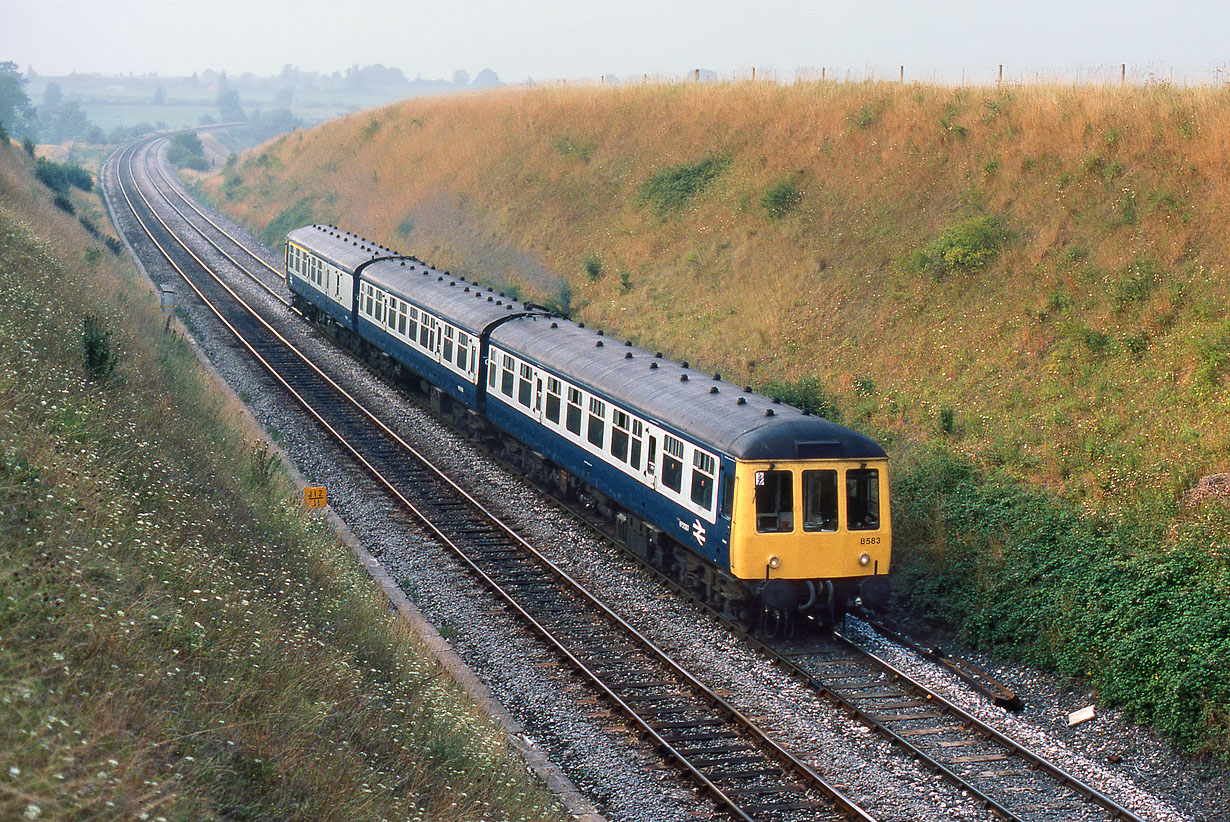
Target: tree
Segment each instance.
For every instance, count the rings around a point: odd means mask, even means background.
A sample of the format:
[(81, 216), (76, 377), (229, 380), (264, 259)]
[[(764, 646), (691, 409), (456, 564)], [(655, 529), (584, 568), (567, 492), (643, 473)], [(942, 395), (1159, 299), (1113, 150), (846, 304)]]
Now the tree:
[(16, 64), (10, 61), (0, 62), (0, 119), (9, 124), (16, 134), (26, 131), (24, 127), (32, 118), (33, 113), (29, 98), (24, 89), (25, 80), (19, 72)]
[(476, 76), (471, 84), (475, 88), (488, 88), (497, 87), (503, 85), (495, 72), (489, 68), (483, 68)]
[(57, 83), (49, 83), (44, 90), (43, 103), (44, 107), (53, 108), (57, 107), (63, 102), (63, 94), (61, 86)]
[(153, 105), (166, 105), (166, 93), (164, 88), (160, 83), (156, 88), (153, 97)]
[(463, 69), (457, 69), (452, 76), (452, 81), (455, 85), (462, 86), (468, 86), (470, 82), (470, 78), (468, 72)]
[(224, 77), (220, 83), (217, 99), (217, 105), (219, 109), (222, 122), (234, 122), (243, 121), (247, 118), (240, 101), (238, 92), (230, 88)]

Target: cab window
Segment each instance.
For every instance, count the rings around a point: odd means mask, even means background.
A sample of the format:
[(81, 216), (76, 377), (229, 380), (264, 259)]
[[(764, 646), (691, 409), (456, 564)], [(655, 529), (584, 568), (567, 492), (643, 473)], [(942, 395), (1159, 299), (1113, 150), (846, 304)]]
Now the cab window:
[(847, 527), (851, 530), (877, 530), (880, 526), (879, 481), (877, 469), (859, 469), (846, 471), (847, 501)]
[(834, 470), (812, 470), (802, 472), (804, 516), (803, 531), (836, 531), (838, 527), (838, 472)]
[(789, 471), (768, 470), (754, 472), (757, 527), (757, 532), (793, 532), (793, 474)]

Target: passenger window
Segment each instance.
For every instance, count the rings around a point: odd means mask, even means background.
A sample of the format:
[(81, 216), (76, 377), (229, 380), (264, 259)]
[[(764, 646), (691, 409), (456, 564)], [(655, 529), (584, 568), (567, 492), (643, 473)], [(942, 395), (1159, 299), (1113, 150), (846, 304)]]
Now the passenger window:
[(590, 443), (599, 448), (603, 446), (605, 426), (605, 403), (595, 398), (590, 398), (590, 413), (587, 438)]
[(809, 470), (803, 472), (803, 492), (804, 518), (803, 527), (804, 531), (836, 531), (838, 527), (838, 472), (834, 470)]
[(453, 360), (453, 340), (454, 330), (452, 326), (445, 326), (443, 333), (443, 357), (445, 361), (450, 362)]
[(513, 397), (514, 381), (514, 367), (512, 357), (505, 355), (503, 358), (503, 364), (501, 384), (501, 389), (502, 393), (509, 397)]
[(422, 314), (421, 321), (419, 339), (420, 346), (430, 351), (432, 347), (430, 344), (432, 341), (431, 336), (430, 319), (427, 314)]
[(560, 391), (562, 387), (558, 379), (548, 377), (547, 382), (547, 392), (545, 412), (547, 419), (554, 423), (558, 424), (560, 420), (561, 402)]
[(526, 364), (520, 365), (520, 379), (518, 389), (518, 400), (520, 404), (527, 408), (531, 406), (533, 398), (533, 379), (532, 368)]
[(707, 511), (712, 507), (714, 487), (715, 463), (714, 457), (697, 450), (694, 454), (691, 489), (691, 501)]
[(642, 443), (643, 433), (643, 424), (635, 419), (632, 423), (629, 463), (633, 469), (639, 469), (641, 464)]
[(407, 328), (407, 323), (406, 304), (402, 301), (399, 305), (398, 322), (398, 332), (400, 335), (405, 336)]
[(665, 435), (663, 450), (663, 459), (661, 479), (663, 484), (676, 493), (680, 493), (682, 485), (683, 459), (684, 447), (681, 441), (669, 435)]
[(629, 415), (621, 410), (613, 409), (612, 432), (610, 446), (610, 454), (622, 462), (627, 462), (629, 445)]
[(769, 470), (755, 472), (755, 491), (757, 526), (757, 532), (793, 532), (793, 474), (788, 471)]
[(880, 526), (879, 491), (878, 469), (857, 469), (846, 471), (847, 501), (847, 527), (851, 530), (877, 530)]
[(409, 311), (409, 320), (407, 337), (412, 342), (416, 340), (418, 336), (418, 310), (412, 306)]
[(568, 404), (566, 420), (566, 426), (567, 430), (579, 437), (581, 432), (582, 404), (582, 396), (580, 391), (576, 388), (568, 387)]
[(458, 331), (457, 350), (457, 355), (456, 362), (459, 369), (464, 372), (468, 370), (468, 360), (469, 338), (465, 333)]
[(498, 361), (498, 356), (494, 350), (490, 350), (488, 368), (488, 382), (489, 388), (494, 389), (497, 383)]

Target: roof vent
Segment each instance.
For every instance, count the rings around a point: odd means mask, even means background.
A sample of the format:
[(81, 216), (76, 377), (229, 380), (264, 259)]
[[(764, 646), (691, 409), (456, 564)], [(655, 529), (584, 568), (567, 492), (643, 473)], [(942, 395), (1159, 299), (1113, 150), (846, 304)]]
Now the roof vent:
[(438, 282), (442, 282), (444, 278), (443, 276), (438, 276)]
[(451, 286), (449, 287), (455, 287), (456, 283), (457, 285), (456, 281), (450, 281), (449, 285)]
[(451, 273), (447, 270), (444, 272), (445, 276), (449, 276), (450, 274)]
[(687, 382), (688, 380), (688, 375), (683, 373), (680, 377), (680, 381), (683, 382)]
[(682, 368), (687, 369), (689, 368), (689, 364), (686, 360), (681, 363)]
[(765, 414), (766, 417), (771, 417), (775, 416), (775, 413), (773, 409), (769, 408), (770, 409), (766, 409)]
[(511, 310), (513, 309), (513, 305), (510, 303), (506, 305), (506, 310), (512, 311)]
[(736, 405), (745, 405), (747, 400), (743, 397), (738, 397), (736, 401)]
[(489, 302), (492, 302), (494, 298), (493, 297), (489, 295), (487, 298), (488, 303)]
[(464, 289), (464, 293), (470, 293), (470, 289), (467, 285)]
[(662, 352), (660, 351), (659, 351), (655, 353), (654, 357), (658, 359), (662, 358), (663, 356)]
[(750, 385), (745, 385), (743, 388), (744, 393), (751, 393), (752, 389)]
[(602, 340), (598, 340), (597, 342), (596, 340), (596, 347), (603, 347), (604, 344)]
[(604, 330), (600, 329), (597, 330), (597, 335), (600, 336), (604, 336)]
[(497, 300), (496, 303), (497, 306), (499, 306), (503, 305), (503, 301), (501, 300)]
[(713, 376), (714, 381), (715, 380), (721, 380), (721, 376), (720, 372), (715, 372)]
[(503, 297), (507, 296), (504, 293), (503, 291), (499, 292), (499, 296), (503, 298)]
[(416, 266), (411, 264), (410, 269), (412, 271), (416, 270)]
[(400, 262), (401, 267), (405, 267), (406, 264), (404, 260)]
[(578, 323), (577, 326), (579, 328), (585, 328), (585, 324), (582, 322), (580, 323)]
[(659, 365), (655, 362), (651, 362), (650, 367), (652, 369), (657, 369)]
[(630, 340), (626, 340), (624, 344), (627, 347), (631, 347), (632, 344)]
[(559, 327), (557, 322), (552, 322), (550, 327), (553, 329), (557, 329)]
[(625, 359), (632, 359), (633, 357), (632, 353), (628, 351), (625, 355)]
[(717, 386), (711, 386), (709, 393), (711, 394), (715, 394), (719, 393), (719, 390)]
[(773, 397), (772, 399), (772, 403), (775, 404), (781, 404), (781, 399), (778, 397)]

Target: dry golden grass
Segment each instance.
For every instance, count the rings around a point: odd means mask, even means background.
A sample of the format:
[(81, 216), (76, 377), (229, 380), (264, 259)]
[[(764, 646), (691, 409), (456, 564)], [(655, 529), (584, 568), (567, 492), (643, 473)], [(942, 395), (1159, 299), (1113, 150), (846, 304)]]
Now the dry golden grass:
[[(1003, 465), (1104, 510), (1172, 504), (1196, 476), (1226, 469), (1230, 330), (1225, 319), (1230, 210), (1226, 169), (1230, 136), (1230, 92), (1212, 88), (1062, 86), (963, 88), (875, 83), (743, 84), (537, 88), (414, 100), (281, 138), (209, 183), (213, 197), (253, 226), (277, 232), (308, 219), (332, 221), (450, 268), (549, 300), (567, 279), (575, 314), (589, 322), (745, 381), (819, 377), (834, 389), (854, 422), (914, 440), (935, 435), (938, 411), (953, 408), (956, 446), (984, 463)], [(1003, 253), (983, 270), (937, 276), (917, 266), (913, 257), (950, 227), (979, 214), (1000, 217), (1012, 236)], [(661, 218), (640, 196), (653, 173), (709, 156), (729, 158), (723, 173), (684, 207)], [(783, 180), (802, 191), (800, 204), (780, 219), (771, 219), (759, 198)], [(601, 260), (602, 276), (587, 277), (581, 261), (589, 254)], [(875, 383), (870, 396), (855, 394), (856, 377)], [(527, 256), (556, 276), (527, 273)]]

